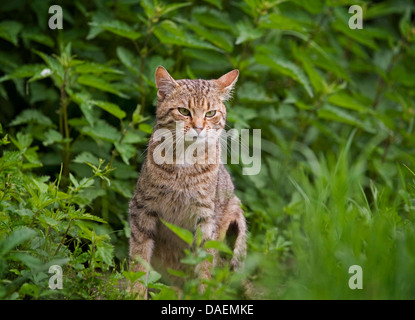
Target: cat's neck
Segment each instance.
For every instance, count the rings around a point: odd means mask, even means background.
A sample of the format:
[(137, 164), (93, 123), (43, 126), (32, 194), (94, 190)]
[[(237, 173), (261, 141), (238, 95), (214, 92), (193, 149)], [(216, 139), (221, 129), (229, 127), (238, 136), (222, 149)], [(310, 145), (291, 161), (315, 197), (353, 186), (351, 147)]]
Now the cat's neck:
[(151, 138), (149, 143), (147, 159), (151, 162), (159, 166), (164, 166), (171, 169), (175, 167), (179, 168), (206, 167), (212, 168), (218, 166), (221, 162), (221, 147), (219, 142), (210, 143), (204, 142), (202, 143), (198, 142), (177, 144), (173, 142), (169, 144), (165, 141), (155, 141)]

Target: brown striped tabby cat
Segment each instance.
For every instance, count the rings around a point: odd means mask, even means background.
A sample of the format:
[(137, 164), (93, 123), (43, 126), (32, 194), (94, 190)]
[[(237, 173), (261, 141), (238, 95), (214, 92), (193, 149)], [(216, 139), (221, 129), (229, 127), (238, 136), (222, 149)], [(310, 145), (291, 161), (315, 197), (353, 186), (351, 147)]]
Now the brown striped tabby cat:
[[(158, 91), (158, 101), (156, 115), (156, 124), (148, 146), (147, 156), (138, 179), (135, 193), (129, 205), (129, 219), (131, 231), (130, 244), (130, 267), (132, 271), (147, 271), (149, 264), (172, 284), (181, 284), (179, 280), (168, 274), (168, 268), (190, 272), (180, 261), (184, 256), (184, 250), (187, 244), (167, 228), (159, 219), (189, 230), (195, 234), (198, 227), (203, 233), (203, 241), (212, 240), (221, 240), (230, 235), (235, 239), (232, 245), (233, 255), (229, 266), (234, 269), (240, 266), (246, 254), (246, 225), (239, 199), (235, 196), (233, 183), (229, 174), (220, 160), (220, 152), (214, 153), (215, 161), (199, 161), (206, 158), (206, 154), (197, 156), (195, 164), (165, 163), (155, 160), (156, 149), (162, 142), (156, 132), (161, 129), (175, 130), (178, 122), (183, 123), (184, 133), (193, 133), (200, 143), (213, 146), (210, 150), (220, 151), (219, 135), (224, 130), (226, 119), (226, 110), (224, 102), (229, 97), (240, 72), (236, 69), (215, 80), (174, 80), (163, 67), (159, 66), (156, 71), (155, 78)], [(202, 278), (209, 278), (210, 263), (206, 261), (192, 271)], [(129, 289), (142, 297), (147, 295), (145, 287), (137, 282)], [(164, 140), (172, 145), (172, 151), (180, 141), (177, 135), (173, 135), (176, 139)], [(213, 266), (221, 262), (218, 253), (209, 249), (214, 258)], [(184, 145), (185, 150), (190, 145), (187, 140)]]

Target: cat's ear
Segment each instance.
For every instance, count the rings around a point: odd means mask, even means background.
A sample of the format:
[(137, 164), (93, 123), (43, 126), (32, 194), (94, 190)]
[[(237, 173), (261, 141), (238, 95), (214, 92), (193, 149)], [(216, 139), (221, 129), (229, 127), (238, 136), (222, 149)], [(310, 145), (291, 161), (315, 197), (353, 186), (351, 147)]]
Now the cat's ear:
[(176, 88), (180, 85), (170, 76), (170, 75), (164, 67), (160, 66), (158, 66), (155, 73), (155, 78), (156, 86), (158, 90), (158, 95), (159, 99), (163, 99)]
[(218, 79), (216, 81), (219, 86), (222, 96), (222, 100), (226, 101), (227, 100), (231, 97), (232, 93), (232, 91), (237, 80), (239, 75), (239, 70), (236, 69), (229, 72), (222, 76)]

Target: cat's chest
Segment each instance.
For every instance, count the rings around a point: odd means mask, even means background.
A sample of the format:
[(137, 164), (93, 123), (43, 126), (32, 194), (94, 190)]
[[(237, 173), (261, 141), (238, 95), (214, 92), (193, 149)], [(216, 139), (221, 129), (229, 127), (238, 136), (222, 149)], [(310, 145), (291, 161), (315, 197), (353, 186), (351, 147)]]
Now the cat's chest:
[[(158, 213), (159, 217), (170, 223), (192, 230), (193, 230), (198, 220), (205, 218), (213, 212), (217, 181), (217, 168), (213, 167), (173, 168), (167, 168), (170, 170), (159, 170), (153, 166), (149, 165), (142, 179), (141, 188), (144, 192), (148, 200), (146, 206), (152, 207), (152, 210)], [(211, 210), (205, 208), (210, 206)]]
[[(187, 229), (193, 231), (197, 223), (197, 221), (211, 214), (206, 208), (200, 208), (199, 205), (201, 196), (200, 192), (194, 190), (189, 192), (177, 191), (168, 191), (164, 193), (154, 205), (155, 208), (160, 218), (170, 223)], [(204, 198), (205, 202), (213, 204), (214, 198), (207, 194), (207, 199), (205, 195)]]

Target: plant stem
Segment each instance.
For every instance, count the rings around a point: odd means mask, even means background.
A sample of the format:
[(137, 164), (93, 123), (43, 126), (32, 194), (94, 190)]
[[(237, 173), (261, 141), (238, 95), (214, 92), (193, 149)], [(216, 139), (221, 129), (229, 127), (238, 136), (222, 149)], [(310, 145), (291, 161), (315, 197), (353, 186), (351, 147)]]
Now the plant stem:
[[(374, 100), (372, 105), (372, 109), (376, 109), (380, 101), (382, 94), (385, 90), (385, 87), (387, 84), (380, 74), (378, 76), (377, 85), (377, 89)], [(397, 61), (402, 52), (402, 48), (404, 47), (405, 48), (407, 43), (405, 38), (403, 38), (399, 43), (398, 49), (397, 50), (393, 55), (389, 64), (386, 69), (385, 74), (386, 75), (388, 75), (392, 70), (392, 69)]]
[(69, 70), (65, 69), (64, 74), (64, 78), (62, 84), (60, 88), (60, 132), (64, 135), (65, 141), (66, 139), (64, 150), (62, 155), (63, 165), (63, 176), (68, 178), (69, 174), (69, 152), (70, 146), (69, 142), (70, 136), (69, 132), (68, 117), (67, 109), (70, 102), (66, 92), (67, 80), (67, 74)]
[(91, 248), (91, 252), (90, 257), (89, 266), (91, 269), (91, 271), (92, 273), (95, 268), (94, 258), (95, 252), (95, 246), (94, 239), (92, 239)]
[(331, 8), (327, 8), (326, 11), (328, 12), (324, 12), (322, 16), (321, 16), (316, 28), (313, 31), (310, 35), (307, 40), (304, 44), (302, 48), (302, 50), (304, 50), (308, 47), (315, 37), (320, 31), (323, 26), (323, 25), (329, 16), (330, 14)]
[(69, 221), (69, 222), (68, 226), (58, 246), (54, 254), (54, 256), (56, 256), (64, 242), (71, 226), (72, 220), (71, 218)]
[(144, 114), (146, 99), (145, 91), (143, 89), (143, 76), (142, 76), (144, 69), (145, 64), (145, 60), (148, 54), (148, 43), (151, 36), (152, 24), (151, 18), (150, 20), (149, 18), (146, 32), (146, 36), (144, 42), (143, 48), (140, 51), (137, 44), (134, 40), (134, 42), (136, 49), (140, 55), (140, 60), (139, 81), (139, 87), (141, 91), (141, 114)]

